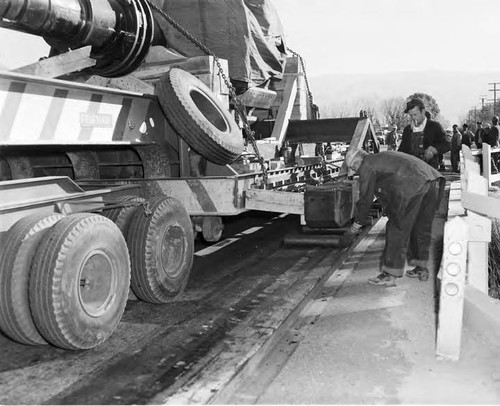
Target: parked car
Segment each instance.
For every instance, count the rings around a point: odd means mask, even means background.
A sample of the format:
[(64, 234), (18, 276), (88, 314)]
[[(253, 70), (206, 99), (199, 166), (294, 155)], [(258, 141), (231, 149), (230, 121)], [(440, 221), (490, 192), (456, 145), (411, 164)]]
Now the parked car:
[(385, 145), (385, 136), (382, 131), (376, 131), (376, 133), (375, 134), (378, 140), (381, 145)]

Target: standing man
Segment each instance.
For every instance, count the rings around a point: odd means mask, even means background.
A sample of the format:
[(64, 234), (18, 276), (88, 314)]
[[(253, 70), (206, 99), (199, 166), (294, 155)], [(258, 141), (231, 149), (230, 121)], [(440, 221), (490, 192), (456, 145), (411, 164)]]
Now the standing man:
[(482, 138), (482, 142), (483, 144), (486, 143), (490, 144), (489, 140), (489, 136), (491, 129), (491, 125), (488, 123), (486, 123), (484, 127), (483, 126), (481, 134)]
[[(499, 117), (494, 115), (492, 118), (492, 126), (489, 132), (488, 141), (491, 147), (491, 148), (495, 148), (499, 147), (499, 138), (500, 134)], [(491, 153), (491, 161), (492, 173), (498, 173), (498, 168), (495, 162), (498, 155), (497, 153), (495, 154)]]
[(477, 126), (475, 134), (474, 141), (478, 149), (482, 149), (483, 135), (482, 121), (477, 121), (476, 126), (477, 124)]
[(345, 161), (350, 173), (359, 173), (359, 199), (356, 205), (355, 221), (349, 230), (345, 232), (340, 241), (340, 246), (348, 246), (366, 222), (375, 195), (379, 200), (388, 217), (385, 245), (381, 267), (381, 273), (368, 281), (371, 285), (394, 286), (397, 278), (402, 277), (406, 258), (415, 268), (406, 272), (406, 276), (424, 281), (428, 280), (429, 272), (427, 266), (430, 250), (433, 220), (444, 184), (442, 175), (436, 170), (422, 160), (410, 155), (391, 151), (369, 154), (360, 149), (351, 149), (346, 155)]
[(459, 172), (460, 154), (462, 142), (462, 136), (458, 129), (458, 125), (454, 124), (452, 127), (453, 132), (451, 142), (451, 157), (450, 155), (451, 161), (452, 171), (457, 173)]
[(397, 150), (397, 125), (394, 124), (391, 131), (386, 135), (386, 140), (387, 150)]
[(443, 154), (450, 150), (450, 145), (441, 124), (426, 117), (426, 112), (424, 104), (421, 99), (416, 98), (410, 100), (407, 104), (405, 112), (409, 114), (411, 118), (411, 124), (405, 127), (403, 131), (402, 140), (398, 150), (417, 157), (425, 161), (434, 168), (438, 169), (439, 159), (439, 154)]
[(468, 124), (464, 123), (462, 127), (463, 127), (462, 136), (462, 144), (467, 146), (470, 148), (472, 148), (472, 144), (474, 140), (474, 134), (469, 129)]
[(499, 146), (499, 137), (500, 133), (499, 118), (498, 116), (493, 116), (492, 119), (492, 126), (490, 130), (488, 138), (488, 142), (492, 148), (495, 148)]

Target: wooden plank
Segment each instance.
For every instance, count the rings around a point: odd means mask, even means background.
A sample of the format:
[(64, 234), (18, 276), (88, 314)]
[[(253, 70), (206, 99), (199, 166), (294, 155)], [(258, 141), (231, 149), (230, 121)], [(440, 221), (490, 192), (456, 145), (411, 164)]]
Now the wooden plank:
[(467, 226), (464, 220), (460, 217), (456, 217), (449, 221), (445, 224), (442, 266), (443, 269), (442, 276), (438, 324), (436, 352), (437, 355), (447, 359), (458, 360), (460, 355), (460, 346), (462, 330), (464, 297), (467, 256)]
[(293, 105), (297, 92), (297, 82), (295, 76), (288, 76), (286, 79), (287, 82), (283, 97), (283, 102), (280, 106), (278, 110), (277, 116), (271, 137), (274, 137), (278, 142), (278, 148), (279, 150), (284, 141), (286, 133), (288, 126), (288, 122), (291, 116), (292, 112)]
[(248, 189), (245, 193), (245, 209), (285, 213), (304, 215), (304, 195), (300, 193), (287, 192), (261, 189)]
[(300, 62), (298, 57), (294, 56), (286, 58), (286, 60), (284, 72), (286, 74), (296, 74), (301, 72), (302, 70)]
[(475, 168), (477, 165), (477, 173), (479, 173), (479, 165), (476, 163), (471, 151), (470, 148), (465, 145), (462, 145), (462, 151), (464, 159), (465, 167), (466, 170), (470, 168), (469, 164), (470, 165)]
[(483, 175), (485, 178), (487, 182), (487, 187), (491, 186), (491, 149), (490, 145), (486, 143), (483, 143), (482, 153), (483, 171)]
[(154, 86), (139, 79), (132, 75), (129, 75), (117, 78), (112, 78), (109, 82), (108, 86), (114, 88), (125, 90), (132, 91), (145, 94), (154, 94), (155, 90)]
[(39, 61), (35, 63), (11, 70), (13, 72), (37, 76), (47, 78), (54, 78), (85, 69), (93, 66), (96, 64), (96, 60), (90, 57), (91, 46), (87, 46), (81, 48), (48, 58)]
[(497, 342), (500, 341), (500, 300), (492, 298), (470, 285), (467, 285), (465, 289), (464, 318), (464, 324), (467, 329), (472, 329), (493, 342)]
[(277, 95), (277, 93), (273, 91), (266, 89), (254, 87), (249, 89), (245, 92), (237, 97), (245, 106), (250, 107), (260, 108), (267, 109), (272, 106)]
[(491, 217), (499, 219), (500, 217), (500, 199), (488, 196), (484, 196), (477, 193), (462, 191), (461, 196), (462, 206), (466, 209), (471, 210), (477, 213)]
[[(469, 210), (467, 218), (468, 230), (468, 252), (469, 256), (468, 261), (468, 282), (481, 291), (487, 294), (488, 290), (488, 244), (491, 239), (491, 219)], [(486, 198), (488, 193), (488, 185), (485, 178), (476, 173), (470, 172), (466, 172), (468, 180), (466, 187), (466, 192), (475, 193)]]
[[(349, 146), (348, 151), (352, 149), (358, 149), (362, 148), (364, 142), (366, 137), (366, 134), (370, 124), (370, 119), (360, 119), (357, 124), (350, 142)], [(338, 176), (347, 176), (348, 170), (345, 160), (344, 160)]]

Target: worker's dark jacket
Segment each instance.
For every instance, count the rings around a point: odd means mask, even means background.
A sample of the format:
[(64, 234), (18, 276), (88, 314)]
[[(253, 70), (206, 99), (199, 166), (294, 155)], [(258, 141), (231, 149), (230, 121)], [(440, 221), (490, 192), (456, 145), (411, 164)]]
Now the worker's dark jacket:
[(410, 155), (394, 151), (388, 151), (369, 155), (364, 158), (358, 171), (359, 177), (359, 199), (357, 203), (355, 221), (361, 224), (365, 224), (375, 196), (377, 197), (387, 213), (388, 217), (400, 215), (404, 216), (404, 209), (409, 201), (423, 190), (425, 183), (444, 177), (439, 172), (420, 159)]
[(490, 130), (487, 142), (489, 143), (491, 147), (498, 147), (499, 142), (500, 128), (499, 126), (492, 126), (492, 127)]
[(467, 146), (471, 149), (472, 145), (474, 138), (474, 134), (469, 130), (467, 130), (463, 132), (462, 139), (462, 144)]
[(434, 146), (439, 153), (433, 157), (429, 164), (437, 169), (439, 162), (438, 154), (443, 154), (449, 151), (451, 146), (447, 139), (447, 136), (440, 123), (428, 119), (423, 132), (423, 136), (422, 149), (413, 139), (413, 133), (411, 125), (406, 126), (403, 131), (402, 140), (398, 149), (398, 151), (406, 153), (423, 159), (424, 151), (430, 146)]

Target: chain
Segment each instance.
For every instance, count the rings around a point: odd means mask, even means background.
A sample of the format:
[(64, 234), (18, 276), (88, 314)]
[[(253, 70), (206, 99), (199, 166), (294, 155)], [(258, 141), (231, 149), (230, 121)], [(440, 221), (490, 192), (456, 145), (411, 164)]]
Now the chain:
[(303, 59), (300, 54), (299, 54), (287, 46), (287, 50), (291, 52), (294, 56), (298, 57), (299, 60), (301, 65), (304, 76), (309, 102), (311, 108), (311, 112), (316, 115), (317, 113), (318, 115), (317, 106), (314, 104), (313, 99), (312, 93), (310, 90), (309, 84), (306, 71), (305, 66)]
[[(302, 69), (303, 73), (310, 105), (311, 111), (314, 117), (315, 118), (319, 118), (319, 112), (317, 107), (314, 103), (312, 93), (310, 89), (308, 80), (305, 65), (302, 56), (290, 48), (288, 47), (286, 49), (299, 59)], [(323, 145), (321, 145), (320, 151), (320, 155), (322, 159), (321, 165), (324, 172), (326, 173), (327, 169), (326, 162), (326, 158)]]
[(244, 104), (237, 98), (235, 90), (226, 75), (218, 57), (210, 49), (194, 36), (190, 33), (170, 16), (164, 11), (150, 1), (150, 0), (146, 0), (152, 9), (156, 11), (171, 25), (187, 39), (204, 53), (213, 57), (219, 71), (219, 73), (228, 89), (236, 111), (236, 113), (243, 123), (243, 130), (248, 140), (252, 146), (261, 168), (263, 177), (263, 182), (266, 187), (269, 183), (268, 171), (263, 158), (260, 153), (254, 136), (254, 132), (249, 125)]

